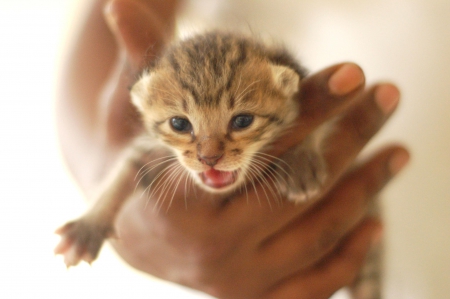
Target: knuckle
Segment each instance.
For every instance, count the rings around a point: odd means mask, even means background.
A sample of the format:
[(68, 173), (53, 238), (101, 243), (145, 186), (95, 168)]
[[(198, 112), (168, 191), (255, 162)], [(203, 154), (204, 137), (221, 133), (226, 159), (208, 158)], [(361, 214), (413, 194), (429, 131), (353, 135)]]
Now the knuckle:
[(341, 238), (342, 237), (340, 232), (338, 228), (341, 226), (337, 221), (331, 221), (331, 226), (322, 231), (322, 232), (319, 236), (316, 243), (316, 247), (319, 252), (328, 252), (333, 248), (334, 248)]
[[(337, 245), (342, 237), (339, 229), (340, 225), (338, 224), (334, 225), (330, 224), (316, 235), (315, 239), (310, 242), (304, 249), (304, 253), (303, 257), (310, 262), (308, 263), (314, 264), (318, 262), (327, 254), (333, 250)], [(334, 221), (329, 222), (333, 223)]]
[(371, 169), (362, 173), (361, 173), (353, 178), (355, 185), (360, 186), (355, 192), (355, 197), (363, 199), (362, 202), (365, 204), (369, 203), (387, 183), (391, 178), (390, 173), (384, 165), (377, 165), (378, 169)]
[(378, 130), (380, 126), (381, 122), (376, 118), (372, 116), (368, 113), (364, 113), (354, 116), (351, 123), (350, 128), (355, 139), (363, 143), (367, 142)]
[(380, 128), (384, 122), (385, 118), (376, 108), (374, 103), (370, 102), (365, 102), (354, 110), (352, 111), (347, 124), (347, 128), (355, 140), (365, 144), (369, 139), (371, 139)]

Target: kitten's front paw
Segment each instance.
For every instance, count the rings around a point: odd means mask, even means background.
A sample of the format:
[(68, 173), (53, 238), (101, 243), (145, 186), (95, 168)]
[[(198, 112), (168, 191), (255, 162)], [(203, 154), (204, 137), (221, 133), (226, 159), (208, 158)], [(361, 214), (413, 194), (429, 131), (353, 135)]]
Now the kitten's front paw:
[(77, 220), (69, 222), (55, 231), (55, 233), (61, 235), (61, 240), (54, 250), (55, 254), (60, 254), (64, 256), (64, 261), (67, 267), (74, 266), (83, 260), (90, 264), (95, 260), (102, 245), (104, 240), (113, 234), (113, 229), (111, 225), (100, 224), (96, 221), (85, 216)]
[(286, 170), (289, 175), (282, 183), (281, 189), (285, 191), (288, 199), (293, 202), (298, 203), (304, 202), (313, 198), (319, 195), (326, 180), (327, 176), (326, 164), (322, 156), (317, 153), (304, 150), (297, 150), (297, 152), (287, 154), (283, 159), (289, 167), (289, 170)]

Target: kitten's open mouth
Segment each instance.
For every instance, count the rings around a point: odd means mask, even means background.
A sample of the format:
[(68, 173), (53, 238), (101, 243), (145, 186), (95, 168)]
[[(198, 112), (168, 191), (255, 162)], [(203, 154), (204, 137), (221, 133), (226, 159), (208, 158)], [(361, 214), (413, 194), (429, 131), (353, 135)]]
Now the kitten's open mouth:
[(219, 189), (228, 186), (232, 184), (236, 181), (238, 170), (232, 171), (220, 171), (212, 168), (199, 174), (204, 184), (212, 188)]

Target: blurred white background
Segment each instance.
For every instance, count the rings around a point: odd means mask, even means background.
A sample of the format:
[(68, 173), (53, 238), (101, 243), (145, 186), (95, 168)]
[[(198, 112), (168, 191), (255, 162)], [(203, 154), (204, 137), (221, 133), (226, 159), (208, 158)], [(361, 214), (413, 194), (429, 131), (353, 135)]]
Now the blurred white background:
[(107, 246), (102, 252), (101, 257), (91, 268), (85, 264), (67, 271), (61, 258), (54, 257), (53, 249), (59, 238), (52, 233), (59, 225), (83, 212), (85, 208), (85, 202), (65, 171), (59, 154), (54, 127), (54, 93), (58, 64), (71, 30), (70, 24), (80, 17), (77, 13), (79, 4), (87, 1), (65, 0), (0, 0), (0, 152), (0, 298), (76, 299), (105, 298), (202, 298), (195, 294), (144, 275), (125, 266)]
[[(423, 298), (448, 299), (450, 292), (450, 37), (450, 1), (387, 0), (303, 1), (290, 0), (268, 1), (240, 1), (196, 0), (186, 7), (186, 16), (195, 15), (195, 28), (213, 22), (249, 26), (255, 30), (277, 37), (294, 49), (307, 67), (313, 71), (333, 63), (350, 60), (358, 63), (365, 69), (368, 83), (386, 79), (398, 83), (402, 91), (402, 103), (395, 117), (371, 145), (371, 149), (388, 141), (404, 142), (412, 152), (412, 164), (383, 193), (386, 216), (387, 257), (386, 298), (407, 299)], [(58, 225), (84, 211), (84, 201), (62, 166), (55, 137), (53, 108), (56, 71), (73, 23), (77, 19), (78, 5), (87, 0), (0, 0), (0, 151), (0, 275), (1, 279), (0, 298), (202, 298), (206, 297), (143, 275), (126, 267), (107, 246), (92, 267), (84, 265), (66, 271), (61, 259), (53, 257), (52, 250), (58, 239), (52, 232)], [(184, 20), (184, 25), (193, 26)]]

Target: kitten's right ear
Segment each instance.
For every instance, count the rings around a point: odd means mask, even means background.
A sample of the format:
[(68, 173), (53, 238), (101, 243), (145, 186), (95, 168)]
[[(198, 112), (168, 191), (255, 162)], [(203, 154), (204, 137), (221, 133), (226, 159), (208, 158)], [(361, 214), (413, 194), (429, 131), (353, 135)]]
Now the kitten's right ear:
[(300, 76), (292, 69), (286, 66), (282, 65), (278, 65), (270, 64), (272, 75), (276, 86), (283, 92), (285, 96), (290, 97), (299, 91)]
[(152, 74), (147, 71), (142, 74), (142, 75), (140, 79), (134, 84), (130, 91), (131, 99), (132, 104), (142, 113), (145, 109), (144, 104), (148, 104), (149, 96), (149, 89), (150, 83), (152, 79)]

